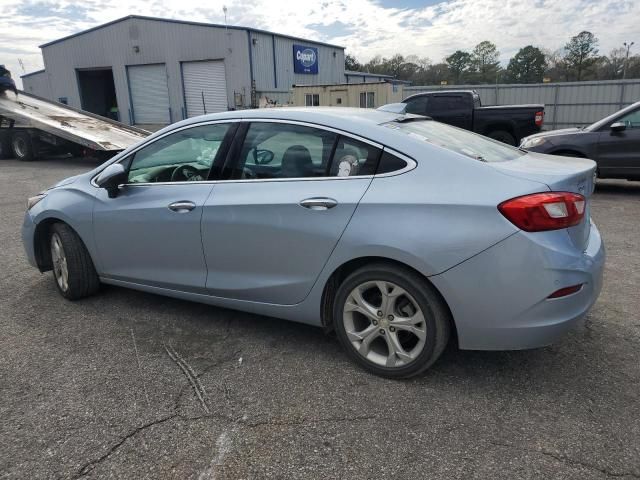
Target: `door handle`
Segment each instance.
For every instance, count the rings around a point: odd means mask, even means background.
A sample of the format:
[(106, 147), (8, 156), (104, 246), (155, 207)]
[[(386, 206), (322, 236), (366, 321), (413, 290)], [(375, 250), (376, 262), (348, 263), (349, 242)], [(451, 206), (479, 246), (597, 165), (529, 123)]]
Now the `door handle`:
[(303, 200), (299, 203), (303, 207), (312, 210), (327, 210), (334, 207), (339, 203), (335, 200), (330, 198), (326, 198), (311, 198)]
[(192, 210), (196, 207), (195, 203), (194, 203), (190, 201), (178, 201), (173, 203), (172, 203), (167, 207), (171, 210), (178, 213), (186, 213)]

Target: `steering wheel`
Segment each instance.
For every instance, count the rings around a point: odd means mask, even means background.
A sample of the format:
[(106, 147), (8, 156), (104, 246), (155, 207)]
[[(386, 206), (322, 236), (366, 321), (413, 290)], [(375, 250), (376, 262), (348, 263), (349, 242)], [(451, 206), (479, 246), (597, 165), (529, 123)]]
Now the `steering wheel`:
[(243, 168), (242, 177), (240, 178), (245, 179), (254, 179), (258, 178), (256, 173), (251, 169), (246, 167)]
[(190, 165), (182, 165), (175, 168), (172, 173), (171, 178), (171, 182), (182, 181), (200, 181), (204, 180), (199, 171), (194, 167)]

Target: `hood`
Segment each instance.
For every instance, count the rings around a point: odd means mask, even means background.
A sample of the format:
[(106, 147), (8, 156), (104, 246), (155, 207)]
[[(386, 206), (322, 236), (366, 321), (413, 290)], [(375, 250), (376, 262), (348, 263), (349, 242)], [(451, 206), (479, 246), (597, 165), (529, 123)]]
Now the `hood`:
[(77, 175), (75, 176), (69, 177), (60, 181), (57, 183), (47, 188), (47, 190), (51, 190), (52, 189), (64, 186), (74, 183), (81, 175)]

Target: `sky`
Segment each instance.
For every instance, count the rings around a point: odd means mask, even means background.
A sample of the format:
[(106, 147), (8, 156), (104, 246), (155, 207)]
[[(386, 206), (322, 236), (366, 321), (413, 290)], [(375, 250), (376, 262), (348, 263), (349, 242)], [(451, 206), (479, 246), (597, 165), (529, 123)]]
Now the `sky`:
[(583, 30), (589, 30), (600, 39), (600, 53), (606, 53), (626, 42), (635, 41), (636, 53), (640, 52), (640, 0), (333, 0), (207, 0), (82, 0), (0, 0), (0, 64), (4, 63), (17, 78), (23, 72), (19, 59), (28, 73), (43, 67), (39, 45), (130, 14), (136, 14), (202, 22), (225, 23), (223, 7), (227, 7), (228, 24), (257, 28), (345, 46), (360, 61), (366, 61), (375, 55), (390, 56), (398, 52), (407, 55), (414, 54), (438, 62), (457, 49), (470, 50), (482, 40), (490, 40), (498, 46), (503, 64), (520, 48), (529, 44), (554, 50), (561, 48), (571, 37)]

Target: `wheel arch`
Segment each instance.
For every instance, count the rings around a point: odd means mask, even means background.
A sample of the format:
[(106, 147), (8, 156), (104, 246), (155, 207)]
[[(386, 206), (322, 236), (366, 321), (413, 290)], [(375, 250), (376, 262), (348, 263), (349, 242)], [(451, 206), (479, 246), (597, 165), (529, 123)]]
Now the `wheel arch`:
[(333, 330), (333, 320), (332, 315), (333, 303), (337, 289), (341, 282), (356, 270), (364, 266), (375, 263), (384, 263), (397, 266), (411, 271), (419, 276), (432, 287), (448, 310), (452, 334), (457, 344), (457, 331), (453, 315), (447, 301), (435, 285), (430, 281), (428, 277), (413, 267), (403, 262), (386, 257), (376, 256), (365, 256), (352, 259), (343, 263), (334, 270), (328, 278), (324, 286), (321, 299), (321, 323), (323, 328), (326, 332)]
[[(44, 272), (52, 270), (52, 263), (51, 254), (49, 246), (49, 241), (52, 226), (57, 223), (61, 223), (67, 225), (70, 229), (74, 231), (86, 249), (86, 244), (76, 229), (68, 222), (58, 217), (51, 216), (43, 219), (36, 224), (33, 238), (34, 244), (34, 252), (37, 265), (40, 272)], [(88, 249), (87, 252), (91, 255)]]

